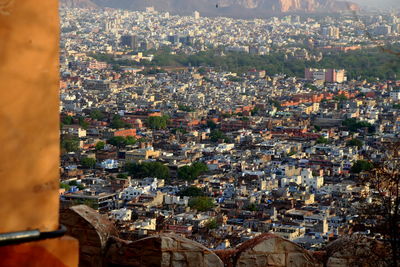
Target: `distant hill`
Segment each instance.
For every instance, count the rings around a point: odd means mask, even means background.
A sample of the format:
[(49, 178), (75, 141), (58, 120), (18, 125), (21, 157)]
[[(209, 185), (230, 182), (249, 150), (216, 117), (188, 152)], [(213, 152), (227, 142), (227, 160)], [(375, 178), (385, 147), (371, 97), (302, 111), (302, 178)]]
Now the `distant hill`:
[(99, 8), (99, 6), (90, 0), (60, 0), (61, 6), (64, 6), (72, 8)]
[(389, 8), (400, 9), (400, 5), (399, 0), (351, 0), (358, 4), (362, 7), (368, 7), (374, 9), (385, 9)]
[(189, 14), (196, 10), (205, 16), (219, 16), (242, 17), (263, 17), (280, 14), (289, 13), (316, 13), (321, 12), (325, 13), (338, 12), (346, 10), (357, 10), (359, 6), (353, 3), (345, 1), (329, 0), (60, 0), (63, 2), (69, 2), (68, 6), (83, 7), (92, 7), (96, 6), (135, 10), (143, 10), (147, 7), (154, 6), (157, 11), (167, 11), (178, 14)]

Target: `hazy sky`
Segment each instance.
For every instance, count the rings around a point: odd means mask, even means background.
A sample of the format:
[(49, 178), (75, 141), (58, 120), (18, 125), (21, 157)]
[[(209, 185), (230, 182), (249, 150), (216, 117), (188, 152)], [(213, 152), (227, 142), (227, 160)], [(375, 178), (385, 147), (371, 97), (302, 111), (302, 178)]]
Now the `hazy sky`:
[(400, 6), (400, 0), (351, 0), (349, 1), (354, 2), (359, 4), (362, 6), (380, 7), (386, 8), (389, 7), (399, 8)]

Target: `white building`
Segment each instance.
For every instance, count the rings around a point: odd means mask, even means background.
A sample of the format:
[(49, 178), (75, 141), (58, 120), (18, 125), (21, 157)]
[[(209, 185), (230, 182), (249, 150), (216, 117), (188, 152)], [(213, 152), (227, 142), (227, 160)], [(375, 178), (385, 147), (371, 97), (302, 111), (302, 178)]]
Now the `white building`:
[(311, 169), (304, 169), (301, 171), (302, 183), (302, 184), (315, 189), (318, 189), (323, 186), (324, 182), (324, 180), (322, 176), (313, 176)]
[(121, 194), (122, 199), (126, 200), (128, 201), (141, 195), (147, 193), (151, 191), (151, 187), (149, 186), (141, 187), (133, 186), (129, 186), (122, 191), (122, 196)]
[(113, 159), (107, 159), (100, 163), (101, 168), (108, 169), (117, 169), (119, 166), (118, 161)]
[(391, 92), (390, 91), (390, 96), (393, 101), (400, 101), (400, 90), (395, 90)]
[(164, 195), (164, 204), (169, 205), (180, 205), (187, 206), (189, 201), (189, 197), (185, 196), (183, 197), (171, 195)]
[(233, 149), (235, 145), (233, 144), (219, 144), (216, 148), (215, 150), (218, 152), (222, 153), (225, 152), (229, 151)]
[(193, 14), (194, 19), (197, 20), (200, 18), (200, 13), (198, 11), (194, 11)]
[(116, 210), (112, 210), (110, 213), (110, 217), (111, 217), (118, 221), (127, 221), (131, 220), (132, 214), (132, 210), (127, 209), (125, 208), (121, 208), (123, 209)]
[(300, 174), (301, 175), (296, 175), (289, 177), (285, 177), (280, 180), (281, 182), (281, 187), (285, 187), (289, 185), (291, 183), (295, 183), (302, 186), (310, 187), (316, 189), (318, 189), (322, 187), (324, 183), (324, 179), (323, 176), (313, 176), (311, 169), (303, 169)]

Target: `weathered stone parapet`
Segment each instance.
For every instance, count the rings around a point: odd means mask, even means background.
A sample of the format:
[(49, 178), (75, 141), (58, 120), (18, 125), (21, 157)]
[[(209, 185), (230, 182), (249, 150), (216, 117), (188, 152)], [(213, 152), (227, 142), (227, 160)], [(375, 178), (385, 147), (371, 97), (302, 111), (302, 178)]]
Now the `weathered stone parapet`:
[(60, 214), (60, 220), (67, 228), (67, 233), (79, 240), (79, 250), (80, 254), (79, 261), (79, 266), (104, 266), (103, 260), (108, 239), (112, 236), (118, 236), (118, 233), (113, 223), (106, 217), (98, 213), (94, 210), (84, 205), (78, 205), (65, 210), (62, 210)]
[(117, 266), (148, 267), (152, 266), (169, 267), (223, 267), (320, 267), (324, 266), (331, 267), (375, 266), (382, 267), (388, 266), (387, 261), (389, 250), (384, 243), (362, 236), (345, 237), (337, 240), (328, 245), (326, 251), (311, 252), (290, 241), (270, 233), (262, 234), (241, 244), (233, 249), (211, 251), (199, 243), (174, 234), (160, 234), (151, 236), (135, 241), (128, 241), (119, 238), (113, 223), (107, 218), (86, 206), (80, 205), (61, 212), (61, 222), (68, 227), (68, 233), (80, 241), (80, 266)]
[(326, 267), (348, 267), (352, 266), (381, 267), (390, 266), (390, 251), (384, 243), (377, 240), (360, 235), (354, 235), (350, 236), (346, 236), (332, 242), (326, 247), (327, 258)]
[(263, 234), (242, 244), (237, 248), (237, 252), (234, 259), (234, 266), (239, 267), (255, 266), (259, 267), (270, 266), (289, 266), (293, 267), (298, 266), (322, 266), (322, 264), (317, 260), (306, 250), (300, 246), (292, 242), (272, 234), (268, 233), (267, 234)]
[(155, 235), (132, 242), (116, 239), (110, 240), (111, 243), (107, 252), (106, 259), (109, 264), (123, 266), (137, 266), (148, 267), (153, 266), (172, 267), (179, 266), (186, 267), (209, 266), (221, 267), (224, 266), (220, 258), (213, 252), (197, 242), (176, 235), (168, 234), (164, 234), (160, 235)]

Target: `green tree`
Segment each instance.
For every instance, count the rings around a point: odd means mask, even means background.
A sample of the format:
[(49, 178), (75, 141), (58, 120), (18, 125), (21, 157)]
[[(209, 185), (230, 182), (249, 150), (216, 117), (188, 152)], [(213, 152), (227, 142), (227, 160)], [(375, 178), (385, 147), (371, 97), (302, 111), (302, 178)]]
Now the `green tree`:
[(70, 189), (70, 185), (65, 183), (60, 183), (60, 188), (63, 188), (67, 191), (71, 190)]
[(126, 147), (127, 143), (126, 139), (122, 136), (115, 136), (107, 140), (107, 143), (117, 147), (120, 148)]
[(137, 139), (135, 137), (131, 136), (127, 136), (125, 139), (126, 141), (126, 145), (135, 145), (137, 143)]
[(78, 120), (79, 124), (82, 128), (86, 130), (89, 126), (89, 123), (83, 119), (85, 118), (83, 117), (79, 117)]
[(374, 166), (373, 165), (371, 162), (364, 160), (357, 160), (353, 165), (351, 168), (351, 172), (354, 173), (358, 173), (366, 171), (368, 171), (372, 170)]
[(318, 144), (325, 144), (329, 143), (329, 140), (328, 139), (321, 136), (316, 140), (317, 145)]
[(125, 122), (125, 121), (122, 120), (121, 116), (117, 115), (114, 115), (114, 116), (110, 124), (110, 127), (116, 129), (125, 128), (129, 128), (130, 126), (130, 124)]
[(107, 143), (117, 147), (120, 148), (122, 148), (128, 145), (135, 145), (138, 141), (137, 139), (132, 136), (122, 137), (124, 136), (115, 136), (107, 140)]
[(75, 152), (79, 150), (79, 142), (80, 142), (78, 137), (67, 135), (61, 137), (61, 147), (67, 152)]
[(200, 175), (207, 171), (208, 169), (207, 165), (203, 163), (199, 162), (195, 162), (189, 166), (184, 166), (178, 169), (178, 177), (179, 179), (188, 180), (193, 180), (197, 178)]
[(225, 141), (223, 142), (230, 142), (230, 139), (221, 131), (217, 129), (211, 131), (210, 136), (211, 141), (216, 142), (221, 139)]
[(355, 146), (359, 148), (361, 148), (363, 146), (363, 142), (360, 140), (355, 138), (353, 139), (352, 139), (347, 142), (347, 146)]
[(156, 130), (163, 129), (167, 128), (168, 121), (168, 117), (166, 116), (152, 116), (147, 119), (147, 121), (148, 127), (152, 129), (158, 129)]
[(178, 109), (182, 111), (190, 112), (194, 112), (195, 110), (194, 108), (186, 105), (178, 105)]
[(260, 113), (260, 109), (258, 107), (254, 107), (251, 112), (252, 115), (254, 116), (259, 114)]
[(209, 220), (208, 220), (205, 225), (209, 230), (213, 229), (217, 229), (219, 226), (216, 220), (214, 218)]
[(253, 211), (258, 211), (258, 206), (254, 203), (250, 203), (246, 208), (246, 210)]
[(141, 163), (129, 162), (125, 164), (125, 170), (129, 172), (129, 174), (133, 177), (141, 178), (150, 177), (155, 177), (161, 179), (165, 179), (169, 178), (170, 174), (169, 168), (165, 165), (159, 162), (145, 162)]
[(87, 158), (82, 158), (80, 162), (83, 168), (91, 169), (95, 167), (96, 163), (96, 159), (92, 158), (91, 158), (85, 157)]
[(368, 128), (368, 132), (372, 133), (375, 131), (375, 127), (371, 124), (367, 122), (363, 121), (358, 121), (357, 119), (353, 118), (348, 118), (350, 119), (345, 119), (342, 123), (343, 126), (347, 127), (350, 131), (355, 132), (363, 128)]
[(216, 123), (211, 120), (208, 120), (207, 123), (207, 127), (211, 129), (212, 130), (216, 129), (217, 125)]
[(105, 148), (105, 143), (102, 141), (98, 141), (100, 142), (97, 142), (95, 146), (95, 150), (101, 150)]
[(128, 178), (128, 174), (124, 173), (119, 173), (117, 176), (117, 178), (122, 179), (127, 179)]
[(195, 209), (202, 212), (210, 210), (215, 207), (214, 201), (212, 198), (203, 196), (201, 197), (195, 197), (191, 198), (189, 202), (189, 206), (193, 209)]
[(193, 186), (189, 187), (187, 187), (179, 191), (178, 196), (189, 196), (191, 197), (204, 196), (204, 194), (203, 190), (197, 187)]
[(101, 120), (105, 118), (105, 116), (102, 111), (98, 110), (99, 109), (94, 109), (90, 111), (90, 116), (89, 114), (90, 118), (91, 118), (95, 120)]
[(65, 125), (72, 125), (73, 123), (73, 117), (71, 116), (66, 116), (62, 118), (62, 123)]
[(342, 102), (346, 100), (347, 100), (347, 98), (344, 94), (340, 94), (340, 95), (334, 97), (334, 101), (335, 100), (339, 102)]

